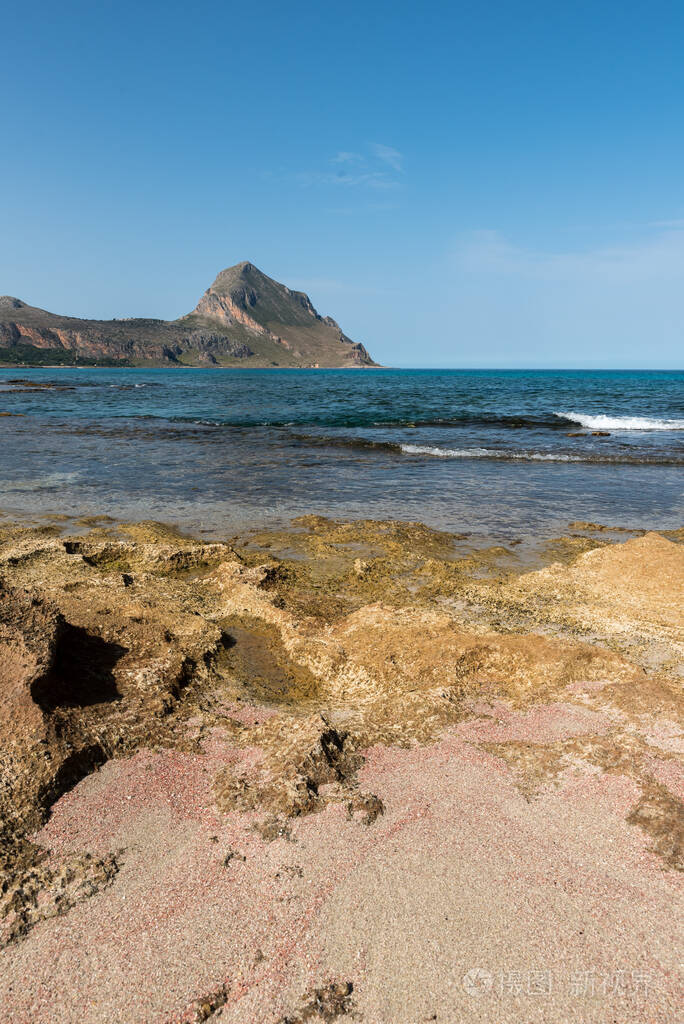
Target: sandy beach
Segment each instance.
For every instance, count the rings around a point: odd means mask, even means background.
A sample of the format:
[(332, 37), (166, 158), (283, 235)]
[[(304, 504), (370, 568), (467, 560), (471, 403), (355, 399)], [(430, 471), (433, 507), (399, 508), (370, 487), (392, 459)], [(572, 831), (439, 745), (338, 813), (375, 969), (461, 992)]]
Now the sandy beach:
[(0, 534), (2, 598), (0, 688), (2, 883), (0, 906), (0, 1017), (9, 1024), (52, 1024), (55, 1020), (163, 1024), (208, 1020), (284, 1024), (317, 1020), (409, 1024), (426, 1021), (675, 1022), (681, 995), (677, 927), (680, 918), (683, 818), (681, 666), (684, 551), (679, 533), (615, 530), (591, 523), (568, 523), (567, 535), (529, 549), (482, 547), (415, 523), (332, 520), (309, 515), (280, 531), (246, 533), (224, 542), (201, 542), (161, 524), (93, 520), (72, 529), (3, 525)]

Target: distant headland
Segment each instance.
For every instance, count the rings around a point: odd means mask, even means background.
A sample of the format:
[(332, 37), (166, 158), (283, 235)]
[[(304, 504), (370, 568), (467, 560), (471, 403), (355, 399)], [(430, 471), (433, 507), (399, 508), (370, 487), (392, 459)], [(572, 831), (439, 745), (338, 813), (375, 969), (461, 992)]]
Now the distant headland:
[(53, 314), (10, 296), (0, 296), (0, 364), (32, 366), (55, 365), (254, 367), (369, 367), (377, 365), (362, 344), (351, 341), (332, 318), (320, 316), (305, 293), (292, 290), (264, 274), (250, 262), (241, 262), (221, 272), (190, 314), (173, 321), (142, 318), (106, 320), (90, 320)]

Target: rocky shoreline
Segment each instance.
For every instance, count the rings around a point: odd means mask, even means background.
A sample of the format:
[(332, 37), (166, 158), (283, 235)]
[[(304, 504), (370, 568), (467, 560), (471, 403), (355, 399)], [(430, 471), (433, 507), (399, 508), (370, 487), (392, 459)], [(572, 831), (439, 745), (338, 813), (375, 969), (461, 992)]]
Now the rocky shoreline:
[(677, 1004), (674, 909), (684, 840), (681, 704), (683, 537), (570, 523), (568, 536), (540, 545), (534, 566), (514, 546), (483, 549), (416, 523), (337, 521), (305, 515), (283, 531), (247, 533), (224, 543), (204, 543), (160, 524), (94, 520), (68, 536), (60, 526), (0, 526), (0, 873), (0, 1014), (5, 1022), (233, 1022), (530, 1020), (671, 1021)]

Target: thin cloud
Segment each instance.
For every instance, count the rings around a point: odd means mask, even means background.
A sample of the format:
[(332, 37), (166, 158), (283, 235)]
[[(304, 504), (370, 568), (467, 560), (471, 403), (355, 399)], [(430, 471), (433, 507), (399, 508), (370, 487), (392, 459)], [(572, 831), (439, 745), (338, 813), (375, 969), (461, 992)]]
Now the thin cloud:
[(358, 173), (338, 172), (305, 172), (297, 175), (297, 179), (303, 186), (324, 185), (331, 185), (352, 188), (364, 187), (381, 190), (396, 189), (401, 183), (392, 179), (383, 172), (373, 172), (369, 171)]
[(403, 159), (402, 154), (394, 148), (379, 144), (374, 144), (369, 147), (367, 154), (349, 150), (341, 150), (328, 160), (326, 167), (319, 169), (299, 173), (295, 176), (300, 185), (308, 187), (315, 186), (335, 186), (347, 189), (366, 189), (383, 191), (396, 189), (401, 186), (400, 175), (402, 171)]
[(331, 163), (336, 164), (364, 164), (366, 161), (364, 156), (356, 152), (346, 151), (340, 151), (332, 158)]
[(397, 172), (402, 172), (404, 159), (402, 153), (396, 149), (386, 145), (376, 143), (371, 146), (372, 152), (378, 160), (388, 165)]
[(681, 366), (681, 340), (684, 329), (684, 303), (681, 283), (684, 276), (684, 227), (653, 228), (643, 224), (638, 236), (616, 242), (614, 234), (591, 246), (545, 249), (518, 244), (498, 231), (487, 230), (470, 233), (457, 240), (450, 254), (448, 279), (441, 293), (440, 317), (454, 324), (455, 337), (475, 338), (492, 365), (650, 366)]
[(498, 231), (484, 230), (471, 233), (456, 246), (455, 265), (461, 271), (560, 281), (570, 279), (608, 279), (627, 282), (656, 277), (661, 279), (680, 278), (684, 272), (684, 223), (671, 222), (668, 226), (637, 241), (621, 245), (606, 245), (578, 251), (545, 251), (522, 247), (513, 243)]

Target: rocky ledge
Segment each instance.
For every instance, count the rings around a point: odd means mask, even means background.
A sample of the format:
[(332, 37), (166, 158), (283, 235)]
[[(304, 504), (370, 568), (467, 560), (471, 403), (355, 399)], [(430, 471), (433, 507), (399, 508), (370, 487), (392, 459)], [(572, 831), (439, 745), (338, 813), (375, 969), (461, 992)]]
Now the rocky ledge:
[[(223, 543), (202, 543), (158, 524), (104, 524), (67, 537), (57, 527), (0, 529), (0, 833), (2, 844), (0, 899), (0, 1016), (7, 1021), (290, 1022), (344, 1020), (402, 1022), (475, 1019), (564, 1021), (599, 1014), (624, 1021), (673, 1020), (675, 955), (673, 904), (682, 858), (681, 660), (684, 553), (680, 537), (575, 524), (571, 535), (540, 547), (534, 566), (513, 547), (476, 548), (467, 540), (408, 523), (344, 522), (306, 516), (282, 533), (254, 533)], [(592, 971), (592, 990), (579, 984)]]

